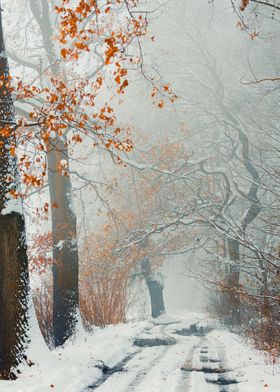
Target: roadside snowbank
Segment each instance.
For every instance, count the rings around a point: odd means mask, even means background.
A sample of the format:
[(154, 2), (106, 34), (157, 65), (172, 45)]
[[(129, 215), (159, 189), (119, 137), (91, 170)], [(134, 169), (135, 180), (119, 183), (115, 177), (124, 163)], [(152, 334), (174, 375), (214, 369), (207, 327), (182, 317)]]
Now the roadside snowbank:
[(49, 351), (40, 334), (36, 326), (31, 326), (32, 334), (32, 340), (27, 355), (28, 361), (31, 366), (25, 365), (20, 368), (21, 373), (16, 381), (0, 381), (0, 392), (48, 392), (52, 391), (63, 392), (78, 392), (93, 382), (102, 375), (101, 370), (96, 365), (102, 361), (109, 367), (113, 366), (124, 358), (126, 354), (135, 350), (132, 345), (134, 339), (149, 325), (148, 321), (144, 321), (139, 323), (131, 323), (123, 325), (109, 326), (103, 329), (97, 327), (91, 335), (81, 330), (72, 341), (68, 341), (63, 348)]

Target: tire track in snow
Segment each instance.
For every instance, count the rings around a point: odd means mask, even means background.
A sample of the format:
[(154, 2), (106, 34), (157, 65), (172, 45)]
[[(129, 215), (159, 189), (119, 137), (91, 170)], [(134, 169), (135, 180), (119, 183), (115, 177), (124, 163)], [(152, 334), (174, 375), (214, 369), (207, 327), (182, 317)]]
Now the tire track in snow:
[(237, 384), (238, 382), (233, 372), (228, 367), (228, 362), (226, 358), (225, 347), (218, 339), (207, 336), (201, 339), (199, 346), (195, 348), (192, 359), (186, 362), (182, 368), (183, 372), (185, 372), (187, 382), (184, 391), (189, 392), (205, 391), (210, 392), (238, 392)]
[[(138, 389), (138, 387), (154, 367), (156, 363), (160, 363), (165, 354), (170, 348), (170, 346), (165, 346), (157, 345), (159, 346), (148, 347), (144, 347), (133, 356), (126, 364), (122, 372), (115, 373), (97, 388), (95, 390), (98, 392), (123, 392), (127, 391), (131, 392)], [(163, 325), (155, 325), (147, 332), (148, 336), (145, 336), (144, 342), (150, 339), (151, 343), (157, 340), (170, 339), (170, 335), (165, 332), (167, 326)], [(136, 339), (139, 341), (142, 339)]]
[[(161, 358), (168, 349), (168, 346), (163, 346), (160, 344), (162, 340), (166, 339), (168, 335), (164, 333), (165, 326), (154, 324), (152, 327), (145, 331), (144, 339), (142, 339), (145, 342), (150, 340), (155, 343), (152, 347), (141, 347), (128, 355), (120, 362), (116, 364), (113, 368), (107, 368), (103, 363), (100, 367), (103, 372), (103, 376), (87, 387), (83, 392), (90, 392), (94, 390), (99, 392), (106, 391), (110, 392), (115, 391), (125, 392), (128, 384), (135, 382), (135, 380), (141, 380), (152, 366), (153, 362), (160, 361)], [(141, 339), (135, 339), (140, 342)], [(176, 342), (174, 338), (174, 345)]]
[(111, 376), (104, 382), (100, 386), (96, 388), (96, 392), (119, 392), (132, 391), (132, 386), (138, 385), (145, 376), (156, 361), (159, 361), (164, 354), (167, 348), (151, 347), (153, 348), (144, 348), (127, 363), (125, 367), (122, 372), (115, 373)]
[[(237, 387), (238, 382), (235, 375), (234, 371), (230, 369), (230, 364), (227, 357), (225, 349), (225, 345), (218, 339), (213, 337), (208, 337), (208, 338), (215, 350), (217, 357), (220, 362), (221, 367), (226, 370), (229, 370), (222, 374), (221, 373), (220, 378), (218, 381), (222, 382), (219, 386), (219, 392), (238, 392), (238, 385)], [(228, 382), (228, 385), (225, 383)]]
[[(151, 365), (135, 377), (135, 378), (126, 388), (115, 392), (161, 392), (165, 391), (172, 392), (178, 391), (181, 392), (185, 392), (185, 390), (181, 384), (182, 374), (180, 369), (183, 362), (190, 357), (193, 350), (193, 346), (197, 343), (197, 338), (193, 336), (191, 337), (176, 337), (176, 344), (166, 347)], [(159, 331), (161, 335), (166, 337), (166, 339), (174, 339), (174, 334), (176, 333), (173, 329), (169, 330), (172, 323), (159, 326)]]

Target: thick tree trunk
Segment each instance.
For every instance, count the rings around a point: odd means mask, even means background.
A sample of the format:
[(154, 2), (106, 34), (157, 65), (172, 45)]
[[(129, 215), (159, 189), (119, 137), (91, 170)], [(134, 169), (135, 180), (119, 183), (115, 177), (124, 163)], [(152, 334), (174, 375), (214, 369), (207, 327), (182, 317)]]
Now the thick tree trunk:
[(70, 178), (67, 170), (61, 169), (61, 162), (68, 167), (68, 152), (64, 142), (60, 139), (56, 138), (49, 144), (48, 151), (48, 173), (50, 197), (52, 220), (53, 254), (54, 263), (53, 266), (53, 324), (54, 342), (55, 346), (63, 345), (68, 338), (74, 333), (77, 320), (77, 315), (79, 302), (78, 295), (78, 253), (77, 244), (76, 217), (72, 207), (72, 187)]
[(9, 69), (5, 51), (2, 24), (2, 13), (0, 10), (0, 75), (2, 83), (0, 90), (0, 127), (1, 131), (0, 140), (0, 379), (8, 379), (13, 378), (13, 369), (19, 364), (23, 357), (27, 341), (27, 334), (28, 322), (27, 318), (29, 281), (28, 274), (28, 263), (25, 236), (25, 228), (24, 219), (21, 210), (21, 200), (9, 200), (9, 191), (14, 190), (18, 190), (17, 166), (15, 158), (11, 152), (11, 147), (15, 146), (14, 121), (14, 113), (13, 106), (9, 90), (6, 86), (9, 75)]
[(230, 259), (232, 263), (229, 269), (229, 273), (227, 281), (227, 285), (229, 289), (228, 292), (228, 306), (229, 314), (228, 312), (229, 320), (229, 324), (233, 326), (240, 326), (240, 296), (239, 292), (240, 284), (240, 252), (239, 245), (238, 241), (232, 239), (228, 239), (228, 250)]
[(153, 277), (150, 264), (150, 260), (146, 257), (142, 262), (142, 273), (148, 288), (151, 306), (151, 311), (153, 319), (154, 318), (156, 318), (165, 313), (165, 308), (163, 294), (163, 285)]
[(28, 264), (24, 234), (25, 228), (23, 217), (17, 213), (13, 213), (6, 215), (0, 215), (0, 312), (0, 378), (4, 379), (8, 379), (13, 376), (12, 371), (20, 362), (24, 354), (27, 337), (26, 333), (28, 325), (27, 318), (27, 300), (29, 284), (28, 283)]
[(159, 282), (150, 278), (146, 278), (146, 283), (148, 287), (151, 305), (151, 310), (153, 319), (154, 318), (156, 318), (165, 313), (165, 307), (163, 297), (163, 285)]

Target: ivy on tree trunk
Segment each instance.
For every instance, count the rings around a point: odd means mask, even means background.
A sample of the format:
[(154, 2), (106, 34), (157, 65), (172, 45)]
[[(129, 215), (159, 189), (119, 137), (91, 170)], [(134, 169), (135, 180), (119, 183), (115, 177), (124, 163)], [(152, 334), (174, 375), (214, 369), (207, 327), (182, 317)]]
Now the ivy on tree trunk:
[[(5, 49), (2, 22), (2, 10), (0, 16), (0, 76), (1, 80), (0, 95), (0, 127), (1, 131), (0, 138), (0, 379), (10, 379), (15, 377), (14, 370), (23, 358), (27, 342), (28, 316), (27, 318), (29, 284), (27, 250), (25, 236), (25, 224), (22, 212), (20, 199), (16, 200), (12, 198), (11, 191), (18, 190), (18, 180), (17, 163), (14, 152), (15, 142), (15, 128), (13, 103), (8, 85), (9, 79), (9, 69)], [(16, 204), (17, 208), (13, 208)]]

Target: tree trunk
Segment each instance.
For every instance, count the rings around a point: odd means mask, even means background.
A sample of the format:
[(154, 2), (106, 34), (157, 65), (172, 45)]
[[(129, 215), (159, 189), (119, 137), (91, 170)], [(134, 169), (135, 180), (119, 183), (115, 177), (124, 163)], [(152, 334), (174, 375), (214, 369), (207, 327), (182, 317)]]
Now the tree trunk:
[(27, 307), (28, 309), (27, 299), (29, 286), (28, 271), (28, 262), (26, 252), (26, 247), (24, 233), (25, 229), (24, 220), (21, 214), (15, 213), (11, 213), (6, 215), (0, 215), (0, 310), (1, 314), (0, 321), (0, 378), (5, 379), (9, 379), (13, 377), (12, 370), (19, 364), (23, 357), (25, 349), (27, 337), (26, 333), (28, 325), (27, 316)]
[(260, 294), (264, 296), (263, 303), (263, 311), (262, 313), (267, 317), (272, 317), (271, 306), (269, 296), (270, 293), (269, 290), (268, 278), (267, 273), (266, 264), (264, 260), (259, 260), (259, 266), (262, 272), (261, 271), (262, 277), (262, 285), (261, 289)]
[(227, 281), (227, 285), (229, 289), (228, 292), (228, 301), (229, 317), (229, 321), (230, 325), (235, 326), (240, 326), (240, 296), (239, 292), (240, 282), (240, 268), (239, 264), (240, 260), (240, 252), (239, 245), (238, 241), (229, 238), (227, 241), (228, 245), (229, 256), (232, 263), (229, 269), (229, 273)]
[[(74, 332), (77, 319), (78, 304), (78, 257), (77, 240), (76, 217), (72, 208), (73, 204), (72, 197), (72, 185), (69, 175), (62, 175), (58, 168), (62, 160), (68, 164), (68, 151), (67, 144), (58, 137), (54, 137), (49, 144), (47, 157), (48, 163), (48, 175), (52, 222), (53, 248), (53, 257), (55, 262), (53, 266), (53, 323), (54, 343), (56, 347), (62, 345)], [(50, 16), (50, 9), (48, 0), (43, 0), (36, 2), (33, 0), (29, 0), (31, 10), (36, 21), (41, 31), (42, 39), (46, 52), (52, 76), (57, 78), (61, 78), (63, 74), (60, 63), (55, 61), (59, 56), (56, 52), (53, 39), (53, 29)]]
[(150, 260), (146, 257), (142, 262), (142, 273), (148, 288), (150, 298), (152, 317), (156, 318), (165, 313), (165, 308), (163, 296), (163, 285), (152, 276), (152, 273), (150, 264)]
[(163, 285), (159, 282), (150, 278), (146, 278), (146, 283), (148, 287), (150, 298), (151, 304), (152, 318), (156, 318), (165, 313), (165, 307), (163, 297)]
[[(72, 186), (68, 171), (68, 152), (64, 142), (57, 137), (48, 147), (48, 173), (50, 197), (52, 221), (53, 255), (54, 262), (53, 267), (53, 326), (54, 342), (55, 346), (63, 345), (68, 338), (74, 333), (77, 320), (77, 315), (79, 302), (78, 289), (78, 253), (77, 244), (76, 217), (72, 207)], [(60, 168), (62, 161), (66, 168), (65, 170)]]
[[(9, 191), (14, 190), (18, 190), (18, 182), (17, 163), (13, 153), (11, 153), (11, 148), (15, 146), (15, 134), (14, 111), (10, 93), (6, 85), (8, 83), (9, 71), (5, 50), (2, 23), (2, 12), (0, 12), (0, 75), (2, 83), (0, 90), (0, 127), (3, 132), (0, 136), (0, 314), (0, 379), (11, 379), (14, 375), (13, 370), (22, 360), (27, 342), (27, 334), (28, 322), (27, 317), (29, 284), (27, 251), (25, 237), (25, 227), (24, 218), (21, 210), (22, 204), (21, 200), (9, 200)], [(20, 212), (12, 211), (13, 207)]]

